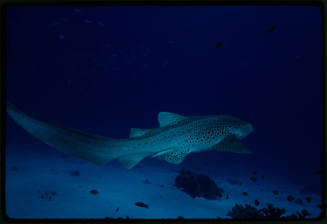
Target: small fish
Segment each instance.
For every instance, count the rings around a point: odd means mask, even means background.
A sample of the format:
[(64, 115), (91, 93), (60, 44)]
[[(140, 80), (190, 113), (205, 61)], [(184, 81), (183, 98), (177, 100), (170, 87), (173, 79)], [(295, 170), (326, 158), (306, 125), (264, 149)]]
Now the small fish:
[(292, 201), (295, 199), (292, 195), (289, 195), (287, 198), (287, 200), (291, 202)]
[(276, 32), (277, 28), (278, 27), (273, 26), (270, 28), (265, 32), (271, 33)]
[(279, 191), (278, 190), (274, 190), (271, 192), (275, 195), (279, 195)]
[(313, 173), (313, 174), (318, 175), (322, 175), (323, 174), (323, 170), (319, 170), (314, 172)]
[(94, 195), (100, 194), (99, 193), (99, 191), (95, 189), (91, 190), (90, 189), (90, 193)]
[(151, 184), (151, 182), (147, 179), (146, 179), (142, 181), (144, 182), (142, 183), (147, 184)]
[(68, 174), (71, 176), (80, 176), (80, 172), (77, 170), (73, 170), (75, 171), (72, 171)]
[(115, 211), (118, 212), (120, 209), (118, 206)]
[(224, 44), (224, 42), (222, 40), (220, 43), (219, 41), (216, 45), (216, 48), (221, 48)]
[[(67, 85), (70, 86), (71, 86), (72, 82), (72, 80), (67, 80)], [(63, 156), (62, 154), (62, 158), (67, 158), (68, 156), (64, 154)]]
[(60, 24), (60, 22), (53, 22), (49, 24), (48, 23), (48, 27), (52, 27), (56, 26)]
[(251, 178), (250, 176), (250, 180), (253, 182), (256, 182), (257, 180), (257, 178), (252, 176)]
[(102, 21), (98, 21), (97, 24), (97, 25), (102, 26), (104, 26), (104, 23)]
[(232, 179), (228, 179), (227, 182), (232, 185), (240, 185), (241, 187), (241, 182), (237, 180)]
[(13, 166), (9, 168), (11, 169), (9, 170), (14, 171), (19, 171), (19, 168), (15, 166)]
[(148, 208), (150, 207), (146, 204), (142, 202), (136, 202), (135, 205), (139, 207)]

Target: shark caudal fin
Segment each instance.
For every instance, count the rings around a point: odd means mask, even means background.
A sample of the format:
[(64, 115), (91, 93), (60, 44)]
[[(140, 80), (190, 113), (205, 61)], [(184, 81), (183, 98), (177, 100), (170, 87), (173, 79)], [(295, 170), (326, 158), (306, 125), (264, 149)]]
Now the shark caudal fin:
[(118, 155), (119, 151), (120, 151), (115, 140), (99, 136), (90, 135), (82, 132), (70, 129), (59, 127), (39, 121), (31, 117), (20, 111), (13, 106), (8, 104), (7, 107), (7, 111), (11, 118), (19, 125), (29, 133), (43, 142), (55, 148), (60, 151), (70, 155), (72, 155), (91, 162), (98, 165), (104, 165), (110, 161), (119, 157), (121, 154)]

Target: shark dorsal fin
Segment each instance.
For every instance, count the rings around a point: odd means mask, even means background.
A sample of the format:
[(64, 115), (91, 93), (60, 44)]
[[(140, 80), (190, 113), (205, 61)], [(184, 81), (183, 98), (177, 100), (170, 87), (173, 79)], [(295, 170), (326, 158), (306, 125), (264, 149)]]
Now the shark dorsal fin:
[(251, 154), (251, 152), (243, 146), (236, 137), (237, 136), (231, 135), (226, 137), (221, 141), (221, 142), (211, 147), (211, 149), (219, 151), (231, 152), (238, 153), (247, 154)]
[(146, 134), (150, 131), (152, 130), (150, 129), (144, 129), (132, 128), (130, 129), (130, 133), (129, 137), (132, 138), (140, 137)]
[(176, 124), (177, 123), (182, 120), (186, 119), (186, 117), (175, 113), (165, 112), (160, 112), (158, 115), (158, 121), (160, 125), (160, 127), (162, 127)]

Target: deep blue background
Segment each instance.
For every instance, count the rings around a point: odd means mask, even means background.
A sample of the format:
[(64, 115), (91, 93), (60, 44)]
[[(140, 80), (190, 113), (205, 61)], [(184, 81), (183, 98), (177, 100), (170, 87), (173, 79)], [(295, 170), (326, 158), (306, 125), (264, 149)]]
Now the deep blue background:
[[(157, 126), (157, 115), (161, 110), (189, 115), (230, 114), (252, 123), (255, 131), (243, 142), (254, 154), (246, 155), (213, 152), (190, 155), (188, 163), (195, 163), (199, 160), (206, 161), (219, 167), (252, 168), (269, 170), (273, 173), (290, 177), (311, 178), (311, 172), (321, 169), (322, 113), (321, 63), (322, 47), (321, 13), (319, 8), (308, 6), (294, 6), (224, 7), (9, 7), (8, 14), (7, 92), (9, 101), (23, 111), (39, 119), (59, 125), (113, 138), (127, 137), (131, 127), (152, 128)], [(29, 141), (43, 147), (8, 118), (8, 144), (19, 146)], [(216, 48), (216, 44), (221, 41), (225, 42), (221, 48)], [(276, 32), (266, 32), (273, 26), (277, 27)]]

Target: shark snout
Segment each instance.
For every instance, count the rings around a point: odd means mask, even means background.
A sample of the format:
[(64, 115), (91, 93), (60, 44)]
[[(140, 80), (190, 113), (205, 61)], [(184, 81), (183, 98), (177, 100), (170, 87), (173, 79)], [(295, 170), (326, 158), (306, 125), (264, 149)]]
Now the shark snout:
[(251, 133), (254, 129), (252, 125), (253, 124), (248, 124), (248, 128), (247, 126), (248, 130), (248, 132)]
[(248, 136), (254, 129), (252, 125), (248, 123), (245, 123), (243, 124), (234, 130), (234, 134), (236, 135), (238, 139), (242, 139)]
[(253, 132), (254, 128), (253, 128), (252, 124), (248, 124), (250, 123), (246, 124), (243, 131), (243, 135), (244, 137), (248, 135), (252, 132)]

